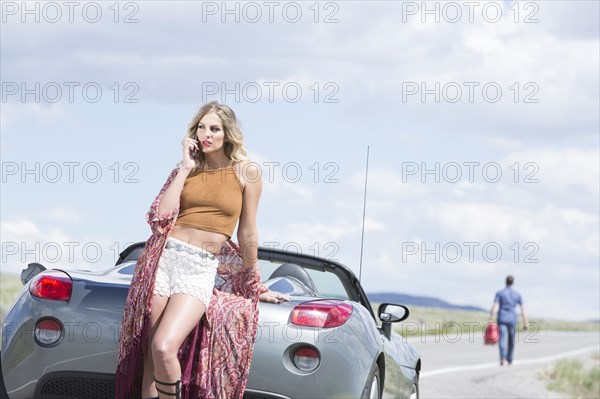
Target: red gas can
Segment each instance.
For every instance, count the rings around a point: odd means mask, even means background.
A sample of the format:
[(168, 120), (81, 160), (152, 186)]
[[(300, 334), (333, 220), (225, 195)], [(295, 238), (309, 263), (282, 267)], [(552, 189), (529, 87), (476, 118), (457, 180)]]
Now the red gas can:
[(484, 339), (484, 343), (487, 345), (491, 345), (496, 344), (499, 340), (499, 328), (497, 324), (492, 322), (487, 325), (487, 326), (485, 330)]

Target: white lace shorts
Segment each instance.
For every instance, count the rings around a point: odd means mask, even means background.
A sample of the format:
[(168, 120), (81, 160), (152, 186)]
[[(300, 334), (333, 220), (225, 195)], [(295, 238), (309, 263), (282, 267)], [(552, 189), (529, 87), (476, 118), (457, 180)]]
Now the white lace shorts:
[(168, 237), (159, 261), (154, 288), (154, 294), (168, 297), (176, 293), (186, 293), (199, 298), (207, 308), (212, 295), (218, 264), (216, 257), (211, 253), (193, 245), (172, 237)]

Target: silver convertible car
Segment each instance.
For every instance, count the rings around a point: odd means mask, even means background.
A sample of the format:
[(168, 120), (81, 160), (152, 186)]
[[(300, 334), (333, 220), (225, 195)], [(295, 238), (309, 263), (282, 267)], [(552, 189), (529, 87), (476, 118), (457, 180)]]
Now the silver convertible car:
[[(260, 302), (259, 322), (249, 377), (244, 399), (323, 398), (419, 398), (420, 355), (413, 346), (392, 330), (392, 323), (407, 319), (409, 311), (404, 305), (380, 304), (376, 316), (365, 293), (353, 272), (340, 263), (318, 257), (259, 247), (259, 260), (262, 282), (272, 290), (290, 295), (292, 301), (279, 303)], [(128, 247), (122, 252), (115, 266), (103, 271), (46, 269), (35, 262), (22, 272), (23, 287), (3, 322), (2, 334), (0, 393), (3, 398), (114, 398), (115, 373), (117, 361), (117, 342), (125, 300), (137, 259), (145, 243), (139, 242)]]

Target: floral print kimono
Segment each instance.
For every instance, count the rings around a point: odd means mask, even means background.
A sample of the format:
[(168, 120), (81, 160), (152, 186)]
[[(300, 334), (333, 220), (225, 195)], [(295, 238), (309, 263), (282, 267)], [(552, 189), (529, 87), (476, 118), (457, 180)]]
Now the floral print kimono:
[[(181, 398), (226, 399), (242, 399), (248, 376), (258, 321), (258, 303), (261, 284), (258, 269), (243, 269), (238, 245), (228, 239), (217, 256), (219, 263), (213, 295), (204, 316), (183, 342), (178, 352), (182, 372)], [(158, 262), (170, 231), (173, 227), (179, 211), (178, 207), (162, 215), (157, 212), (161, 197), (177, 174), (179, 164), (170, 174), (146, 215), (152, 233), (138, 259), (126, 301), (120, 333), (115, 398), (141, 398), (141, 385), (143, 373), (143, 359), (147, 355), (149, 322), (152, 309), (153, 289)]]

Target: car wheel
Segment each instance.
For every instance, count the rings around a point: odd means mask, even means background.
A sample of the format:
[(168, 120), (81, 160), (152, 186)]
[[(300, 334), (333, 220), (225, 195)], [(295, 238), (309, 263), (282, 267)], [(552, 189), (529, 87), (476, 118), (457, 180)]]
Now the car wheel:
[(411, 399), (418, 399), (420, 398), (419, 389), (419, 384), (418, 379), (413, 385), (411, 391), (411, 393), (409, 397)]
[(379, 368), (377, 368), (374, 373), (371, 380), (368, 385), (369, 386), (369, 390), (367, 398), (372, 399), (379, 399), (381, 398), (380, 393), (381, 390), (380, 385), (380, 380), (381, 382)]

